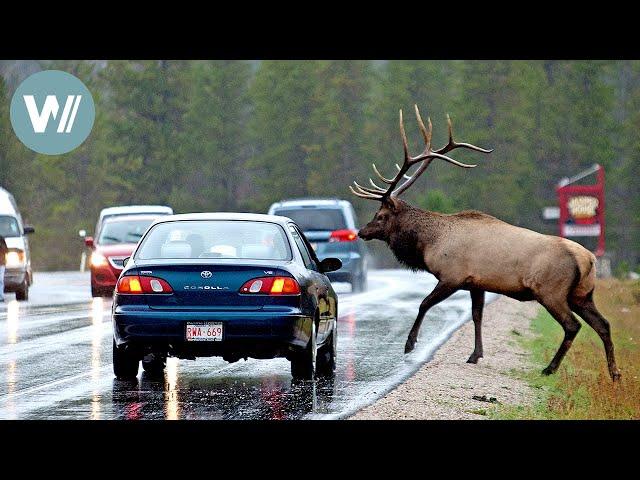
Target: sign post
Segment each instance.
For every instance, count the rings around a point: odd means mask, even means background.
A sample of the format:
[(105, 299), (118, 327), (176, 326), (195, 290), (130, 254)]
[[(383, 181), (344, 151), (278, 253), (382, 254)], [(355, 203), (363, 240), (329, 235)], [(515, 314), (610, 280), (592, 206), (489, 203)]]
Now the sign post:
[[(593, 167), (571, 178), (563, 179), (556, 188), (558, 203), (560, 210), (559, 223), (560, 237), (598, 237), (597, 247), (595, 253), (599, 258), (605, 254), (605, 223), (604, 210), (605, 206), (604, 189), (605, 176), (603, 167), (596, 163)], [(586, 185), (573, 185), (579, 180), (594, 173), (598, 174), (596, 184)]]

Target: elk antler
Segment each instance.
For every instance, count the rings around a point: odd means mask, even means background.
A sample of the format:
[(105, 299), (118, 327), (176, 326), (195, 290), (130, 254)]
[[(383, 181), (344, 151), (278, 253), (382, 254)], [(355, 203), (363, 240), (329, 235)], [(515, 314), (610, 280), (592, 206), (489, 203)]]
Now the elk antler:
[[(398, 196), (410, 187), (426, 169), (434, 158), (440, 159), (464, 168), (472, 168), (476, 166), (462, 163), (450, 158), (445, 154), (457, 148), (464, 148), (484, 153), (491, 153), (493, 149), (484, 149), (468, 143), (459, 143), (454, 141), (453, 136), (451, 118), (447, 115), (449, 138), (448, 144), (438, 150), (432, 150), (431, 146), (432, 132), (432, 123), (428, 117), (428, 130), (424, 124), (417, 106), (415, 104), (415, 112), (419, 127), (425, 142), (425, 147), (422, 153), (414, 157), (409, 155), (407, 138), (405, 133), (402, 109), (399, 114), (400, 131), (403, 143), (404, 155), (404, 161), (402, 166), (395, 164), (398, 171), (394, 177), (390, 179), (383, 176), (374, 164), (372, 164), (374, 170), (380, 181), (387, 185), (386, 189), (379, 186), (369, 177), (369, 182), (373, 188), (361, 186), (354, 181), (355, 188), (349, 186), (352, 193), (362, 198), (372, 199), (382, 201), (390, 196)], [(411, 176), (407, 175), (409, 169), (422, 161), (420, 166)], [(405, 179), (404, 183), (398, 185), (401, 179)]]

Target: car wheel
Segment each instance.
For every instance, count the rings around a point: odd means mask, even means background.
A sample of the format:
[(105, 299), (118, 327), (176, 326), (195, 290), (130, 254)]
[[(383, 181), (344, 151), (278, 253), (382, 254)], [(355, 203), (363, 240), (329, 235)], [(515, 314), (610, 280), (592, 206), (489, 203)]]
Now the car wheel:
[(139, 367), (139, 359), (135, 352), (126, 349), (122, 347), (118, 347), (114, 338), (113, 343), (113, 367), (115, 376), (120, 379), (130, 379), (137, 376)]
[(91, 289), (92, 297), (112, 297), (113, 293), (111, 289), (107, 288), (100, 288), (92, 286)]
[(318, 350), (317, 365), (317, 374), (324, 377), (332, 377), (335, 373), (337, 358), (337, 322), (334, 322), (334, 327), (330, 337), (322, 348)]
[(317, 354), (316, 323), (314, 320), (312, 323), (311, 337), (306, 348), (301, 352), (291, 358), (291, 374), (294, 379), (305, 380), (313, 380), (315, 377), (317, 362)]
[(146, 361), (143, 358), (142, 364), (143, 370), (152, 377), (160, 377), (163, 375), (166, 364), (166, 359), (163, 357), (154, 357), (153, 359)]
[(27, 301), (29, 297), (29, 288), (28, 281), (25, 277), (25, 279), (23, 283), (16, 291), (16, 300), (21, 301)]

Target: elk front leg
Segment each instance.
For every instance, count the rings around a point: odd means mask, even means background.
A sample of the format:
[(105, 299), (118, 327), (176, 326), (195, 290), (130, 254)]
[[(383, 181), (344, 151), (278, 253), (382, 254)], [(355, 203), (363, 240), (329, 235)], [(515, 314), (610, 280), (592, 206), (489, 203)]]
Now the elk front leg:
[(405, 354), (411, 352), (415, 346), (422, 321), (427, 311), (433, 306), (446, 299), (458, 289), (440, 282), (439, 282), (434, 289), (422, 302), (420, 306), (418, 315), (408, 336), (405, 346)]
[(467, 363), (471, 363), (476, 364), (479, 358), (483, 358), (483, 352), (481, 328), (483, 310), (485, 299), (485, 292), (481, 290), (471, 290), (472, 310), (472, 316), (474, 324), (475, 334), (475, 346), (473, 352), (467, 361)]

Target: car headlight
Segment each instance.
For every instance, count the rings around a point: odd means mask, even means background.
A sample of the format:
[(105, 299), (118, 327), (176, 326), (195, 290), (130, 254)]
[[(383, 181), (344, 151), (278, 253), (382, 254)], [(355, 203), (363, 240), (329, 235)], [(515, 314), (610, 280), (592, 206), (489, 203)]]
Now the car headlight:
[(10, 251), (5, 255), (6, 263), (6, 268), (13, 268), (20, 267), (24, 266), (24, 252)]
[(105, 256), (97, 252), (93, 252), (91, 255), (90, 262), (92, 266), (96, 267), (103, 266), (107, 265), (107, 260)]

